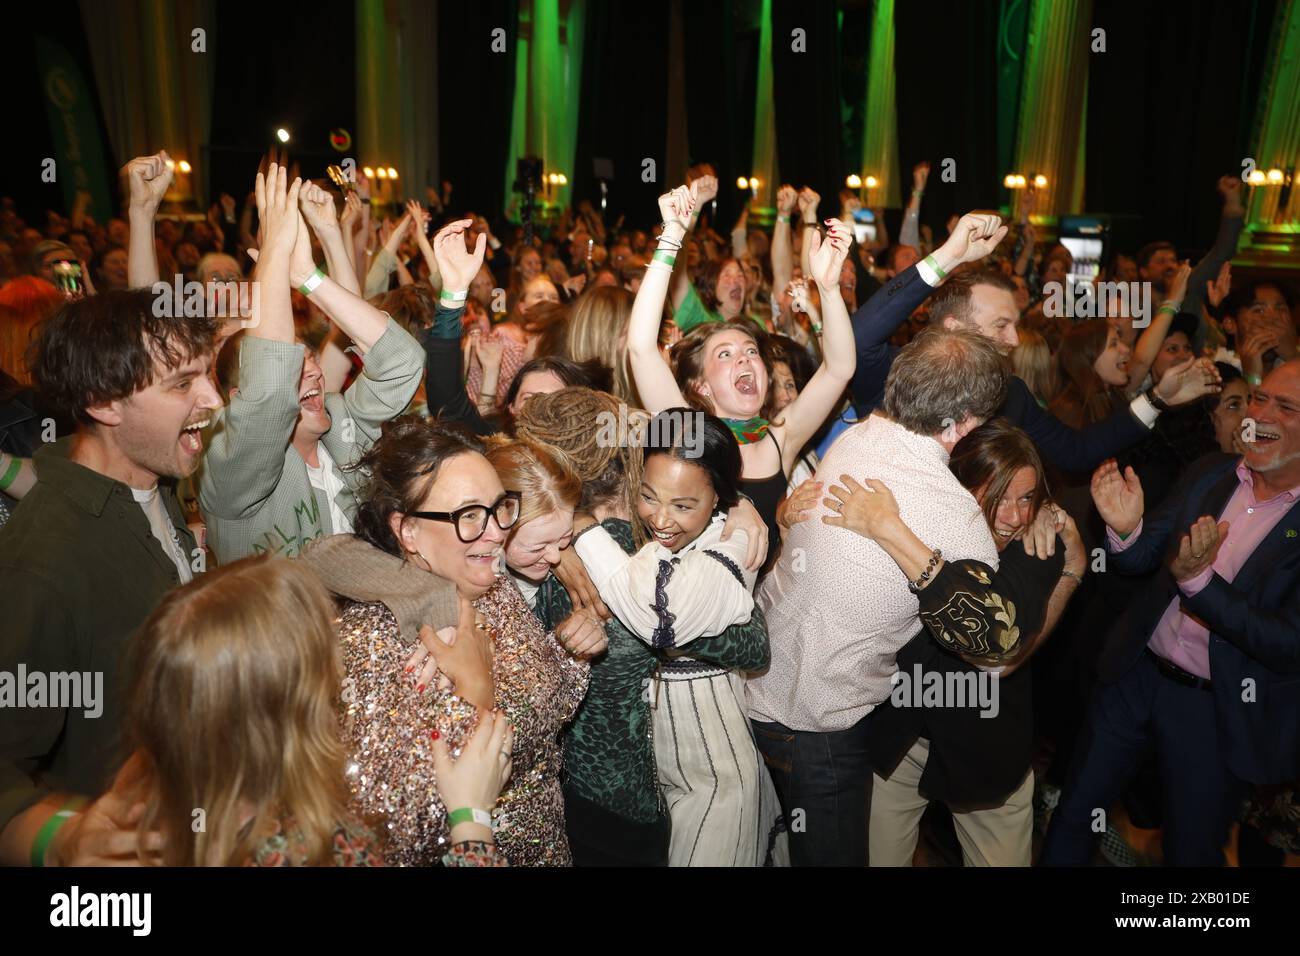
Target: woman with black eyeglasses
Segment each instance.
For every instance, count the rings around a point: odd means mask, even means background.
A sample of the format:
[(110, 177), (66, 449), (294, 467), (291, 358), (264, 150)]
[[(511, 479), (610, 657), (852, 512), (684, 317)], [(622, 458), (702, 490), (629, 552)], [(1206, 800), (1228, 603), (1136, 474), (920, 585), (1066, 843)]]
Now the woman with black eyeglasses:
[[(352, 534), (324, 538), (302, 553), (331, 590), (343, 600), (339, 625), (345, 670), (341, 706), (343, 736), (352, 753), (348, 774), (358, 812), (381, 817), (388, 837), (385, 860), (400, 865), (437, 865), (446, 853), (452, 829), (463, 823), (477, 823), (511, 865), (571, 865), (559, 776), (561, 761), (558, 736), (586, 695), (590, 665), (568, 653), (542, 626), (501, 563), (507, 533), (521, 518), (521, 493), (506, 490), (480, 439), (455, 427), (404, 416), (391, 422), (357, 467), (369, 475)], [(433, 766), (433, 741), (442, 738), (454, 754), (475, 728), (480, 707), (502, 712), (514, 728), (512, 748), (499, 756), (514, 768), (495, 807), (444, 807), (438, 798)], [(437, 667), (419, 667), (428, 648)]]

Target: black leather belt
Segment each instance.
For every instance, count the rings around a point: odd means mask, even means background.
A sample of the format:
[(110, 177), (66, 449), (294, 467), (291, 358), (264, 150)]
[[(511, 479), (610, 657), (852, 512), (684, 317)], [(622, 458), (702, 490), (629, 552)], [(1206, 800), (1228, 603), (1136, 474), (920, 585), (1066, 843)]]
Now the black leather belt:
[(1161, 676), (1181, 685), (1195, 688), (1206, 691), (1212, 691), (1212, 682), (1208, 679), (1201, 678), (1186, 671), (1169, 661), (1161, 657), (1147, 646), (1146, 653), (1152, 657)]

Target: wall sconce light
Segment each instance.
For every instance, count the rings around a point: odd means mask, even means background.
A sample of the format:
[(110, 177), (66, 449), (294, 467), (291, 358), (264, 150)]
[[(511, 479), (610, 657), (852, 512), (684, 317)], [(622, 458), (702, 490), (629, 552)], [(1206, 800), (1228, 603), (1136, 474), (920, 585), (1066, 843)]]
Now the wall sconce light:
[(857, 174), (850, 174), (845, 181), (847, 188), (856, 190), (862, 188), (862, 178)]

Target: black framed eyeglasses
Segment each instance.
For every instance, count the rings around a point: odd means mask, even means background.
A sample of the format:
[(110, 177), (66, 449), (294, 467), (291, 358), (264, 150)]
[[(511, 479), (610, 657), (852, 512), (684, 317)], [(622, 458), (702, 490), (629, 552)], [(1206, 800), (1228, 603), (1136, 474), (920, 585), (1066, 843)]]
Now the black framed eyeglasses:
[(458, 539), (463, 543), (471, 543), (482, 537), (486, 530), (489, 515), (493, 516), (499, 528), (509, 530), (519, 518), (521, 507), (521, 492), (507, 491), (491, 505), (470, 505), (451, 512), (435, 512), (421, 511), (407, 512), (408, 516), (453, 523)]

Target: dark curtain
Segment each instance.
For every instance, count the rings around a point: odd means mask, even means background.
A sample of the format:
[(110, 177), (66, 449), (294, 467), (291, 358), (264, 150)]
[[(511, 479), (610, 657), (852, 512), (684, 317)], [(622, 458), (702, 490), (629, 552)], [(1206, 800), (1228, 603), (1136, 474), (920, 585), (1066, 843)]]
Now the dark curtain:
[[(993, 0), (937, 0), (915, 4), (905, 0), (895, 5), (896, 53), (896, 94), (901, 198), (904, 203), (911, 192), (912, 166), (927, 159), (932, 166), (921, 209), (921, 222), (931, 226), (936, 243), (943, 240), (949, 215), (977, 209), (996, 209), (1003, 201), (1001, 181), (1007, 171), (997, 168), (997, 55), (999, 4)], [(956, 182), (943, 182), (943, 159), (956, 160)], [(888, 220), (892, 236), (897, 237), (897, 214)]]
[(304, 178), (322, 178), (326, 167), (347, 155), (335, 151), (328, 142), (331, 129), (341, 127), (356, 135), (355, 20), (352, 0), (289, 0), (273, 3), (251, 0), (224, 0), (216, 4), (216, 43), (210, 36), (208, 56), (215, 56), (214, 95), (209, 151), (212, 196), (227, 192), (241, 201), (252, 190), (260, 158), (271, 145), (280, 145), (275, 138), (276, 127), (284, 126), (292, 136), (287, 148)]
[(759, 38), (757, 32), (743, 23), (744, 5), (731, 0), (714, 3), (690, 2), (683, 4), (685, 63), (673, 67), (685, 69), (689, 150), (691, 163), (710, 162), (717, 168), (720, 185), (718, 208), (719, 233), (727, 234), (747, 197), (736, 188), (736, 178), (751, 174), (754, 119), (755, 60)]
[[(827, 199), (824, 208), (833, 215), (839, 204), (832, 200), (857, 161), (849, 162), (843, 148), (844, 118), (841, 111), (840, 60), (836, 3), (832, 0), (774, 0), (772, 14), (774, 96), (777, 136), (778, 165), (782, 181), (798, 186), (809, 185)], [(797, 28), (805, 30), (806, 51), (792, 51), (792, 31)]]
[(34, 37), (40, 34), (63, 46), (82, 68), (107, 162), (114, 166), (106, 172), (116, 205), (123, 197), (117, 194), (117, 169), (127, 161), (114, 156), (100, 105), (79, 7), (76, 0), (49, 0), (38, 5), (17, 4), (5, 9), (6, 46), (5, 61), (6, 92), (4, 126), (4, 148), (0, 150), (0, 194), (14, 200), (16, 211), (27, 224), (42, 230), (46, 227), (46, 210), (56, 210), (67, 216), (72, 211), (65, 206), (62, 186), (58, 182), (44, 183), (41, 178), (43, 159), (56, 156), (46, 108), (46, 97), (37, 63)]
[[(439, 165), (443, 178), (453, 183), (452, 210), (463, 212), (472, 208), (491, 218), (501, 216), (509, 198), (504, 193), (504, 166), (509, 147), (515, 81), (518, 10), (516, 0), (476, 0), (472, 3), (438, 3)], [(491, 30), (504, 26), (507, 36), (506, 53), (490, 53)]]
[[(614, 175), (609, 184), (606, 223), (612, 226), (622, 215), (627, 225), (647, 225), (658, 221), (657, 197), (678, 183), (666, 182), (667, 99), (669, 32), (669, 4), (622, 5), (595, 3), (588, 5), (583, 63), (583, 77), (573, 181), (575, 199), (588, 199), (599, 212), (600, 189), (592, 167), (594, 158), (611, 160)], [(648, 158), (655, 161), (656, 181), (642, 182), (643, 161)]]
[(1132, 0), (1095, 0), (1093, 26), (1106, 30), (1106, 53), (1092, 53), (1089, 82), (1085, 210), (1137, 216), (1129, 227), (1115, 233), (1118, 249), (1131, 252), (1147, 241), (1163, 239), (1176, 243), (1182, 256), (1198, 256), (1215, 239), (1220, 205), (1215, 185), (1219, 175), (1240, 175), (1248, 151), (1276, 5), (1275, 0), (1249, 0), (1231, 7), (1139, 2)]

